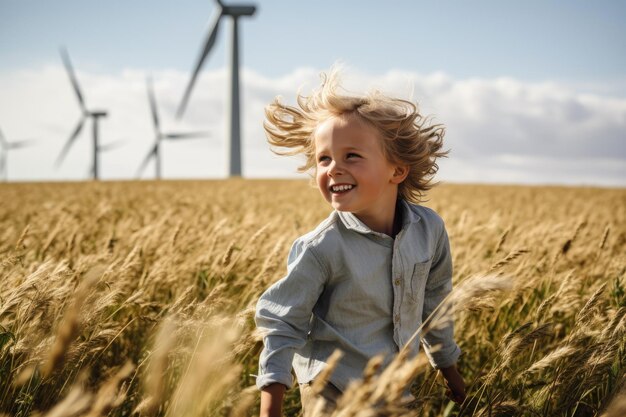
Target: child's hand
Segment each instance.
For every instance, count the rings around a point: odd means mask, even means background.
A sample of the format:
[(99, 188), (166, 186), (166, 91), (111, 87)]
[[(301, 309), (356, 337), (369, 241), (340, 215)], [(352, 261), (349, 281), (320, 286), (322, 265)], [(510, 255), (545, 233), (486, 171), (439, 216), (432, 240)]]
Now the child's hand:
[(446, 394), (450, 399), (458, 404), (464, 403), (466, 397), (464, 380), (458, 371), (455, 364), (453, 366), (446, 368), (441, 368), (440, 370), (445, 379), (448, 390), (446, 390)]

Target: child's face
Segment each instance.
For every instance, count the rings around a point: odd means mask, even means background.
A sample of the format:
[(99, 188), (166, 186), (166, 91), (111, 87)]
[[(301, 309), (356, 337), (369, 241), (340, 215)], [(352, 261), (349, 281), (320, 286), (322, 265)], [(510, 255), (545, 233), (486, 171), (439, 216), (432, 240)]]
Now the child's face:
[(389, 162), (383, 153), (381, 139), (375, 129), (353, 116), (330, 118), (319, 125), (315, 133), (316, 181), (322, 195), (336, 210), (350, 212), (367, 216), (378, 215), (390, 205), (395, 206), (398, 184), (403, 179), (398, 179), (396, 166)]

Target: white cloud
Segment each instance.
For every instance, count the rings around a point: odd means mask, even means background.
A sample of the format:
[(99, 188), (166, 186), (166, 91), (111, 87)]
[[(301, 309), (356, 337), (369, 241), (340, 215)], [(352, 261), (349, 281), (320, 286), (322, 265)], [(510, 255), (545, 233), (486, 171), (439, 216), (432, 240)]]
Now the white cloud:
[[(439, 180), (450, 181), (626, 185), (626, 99), (598, 93), (586, 93), (569, 85), (556, 82), (528, 83), (509, 78), (485, 79), (454, 79), (442, 73), (424, 74), (396, 70), (376, 76), (348, 69), (344, 76), (346, 89), (353, 91), (376, 88), (394, 95), (418, 101), (422, 111), (447, 126), (446, 147), (451, 149), (450, 157), (441, 162)], [(80, 111), (62, 66), (49, 66), (42, 69), (0, 73), (0, 128), (9, 139), (37, 138), (37, 147), (14, 151), (9, 157), (9, 177), (15, 180), (81, 179), (86, 177), (91, 158), (91, 126), (88, 122), (60, 169), (54, 170), (54, 161), (79, 118)], [(152, 73), (164, 131), (209, 131), (207, 138), (165, 143), (163, 150), (164, 175), (168, 178), (213, 178), (226, 176), (226, 115), (228, 80), (226, 69), (203, 73), (198, 79), (184, 119), (176, 122), (174, 115), (188, 78), (188, 73), (166, 70)], [(144, 71), (130, 69), (114, 75), (78, 71), (78, 76), (88, 107), (108, 110), (109, 116), (101, 122), (101, 144), (125, 138), (125, 145), (101, 155), (102, 177), (106, 179), (133, 178), (154, 137), (148, 104)], [(264, 106), (279, 94), (291, 105), (299, 88), (305, 94), (319, 84), (319, 71), (307, 67), (277, 78), (268, 78), (250, 70), (242, 70), (242, 122), (244, 174), (249, 177), (282, 177), (294, 175), (301, 159), (276, 157), (268, 149), (262, 127)], [(143, 177), (152, 177), (155, 168), (151, 164)]]

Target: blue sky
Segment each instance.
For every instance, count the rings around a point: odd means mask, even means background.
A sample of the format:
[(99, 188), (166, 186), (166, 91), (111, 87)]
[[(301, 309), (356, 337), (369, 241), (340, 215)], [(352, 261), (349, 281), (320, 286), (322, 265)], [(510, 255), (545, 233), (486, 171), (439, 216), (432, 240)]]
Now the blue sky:
[[(254, 94), (244, 99), (244, 112), (255, 114), (243, 128), (249, 151), (263, 149), (260, 114), (253, 103), (281, 94), (290, 100), (301, 82), (314, 88), (318, 74), (340, 59), (352, 69), (346, 80), (357, 88), (375, 85), (394, 92), (413, 87), (413, 98), (446, 123), (450, 119), (453, 149), (447, 175), (442, 164), (441, 176), (452, 181), (472, 181), (625, 185), (625, 136), (618, 133), (626, 124), (626, 3), (617, 1), (430, 1), (267, 1), (257, 1), (257, 15), (240, 20), (243, 81)], [(117, 114), (130, 112), (105, 94), (92, 92), (108, 82), (126, 86), (140, 97), (140, 79), (152, 72), (165, 113), (176, 105), (207, 30), (207, 23), (215, 7), (211, 0), (151, 1), (0, 0), (0, 84), (19, 98), (0, 97), (0, 127), (8, 137), (45, 137), (49, 152), (59, 149), (77, 120), (77, 106), (62, 72), (58, 46), (67, 45), (86, 97), (117, 108)], [(572, 148), (581, 151), (566, 161), (557, 154), (566, 137), (554, 144), (553, 154), (536, 154), (535, 165), (544, 166), (548, 157), (555, 159), (554, 172), (525, 177), (523, 171), (532, 169), (532, 138), (523, 135), (553, 135), (578, 106), (584, 115), (598, 115), (583, 126), (593, 133), (600, 125), (614, 159), (600, 161), (595, 154), (589, 166), (610, 167), (609, 172), (596, 174), (586, 182), (582, 169), (578, 177), (572, 169), (589, 154), (594, 137), (579, 137)], [(197, 107), (180, 128), (210, 128), (222, 124), (221, 118), (201, 117), (204, 101), (217, 105), (225, 99), (224, 75), (229, 27), (225, 23), (189, 105)], [(462, 151), (493, 131), (489, 118), (492, 105), (497, 110), (507, 106), (508, 125), (531, 126), (501, 139), (512, 143), (510, 147), (491, 154)], [(82, 164), (78, 157), (60, 172), (28, 167), (27, 150), (11, 155), (10, 177), (17, 179), (81, 179), (85, 171), (71, 168)], [(65, 113), (42, 115), (40, 123), (35, 116), (25, 116), (28, 104), (12, 105), (17, 100), (46, 101), (44, 84), (37, 86), (37, 79), (55, 83), (57, 105), (68, 109)], [(185, 148), (195, 146), (178, 144), (180, 156), (170, 158), (170, 177), (221, 177), (220, 158), (207, 162), (217, 167), (210, 173), (185, 170)], [(150, 145), (150, 125), (133, 129), (132, 151), (139, 154)], [(282, 176), (293, 173), (294, 163), (276, 166), (276, 173), (266, 167), (244, 169), (250, 176)], [(117, 158), (107, 176), (114, 179), (133, 176)], [(461, 97), (487, 112), (477, 119), (471, 109), (454, 107)], [(529, 104), (540, 100), (545, 118), (527, 113)], [(490, 175), (484, 176), (474, 167), (478, 156), (482, 165), (494, 164)], [(116, 108), (111, 108), (110, 126), (123, 126), (122, 120), (112, 119)], [(215, 92), (200, 93), (202, 85), (214, 84)], [(107, 135), (114, 139), (123, 134), (111, 127)], [(215, 127), (214, 137), (223, 137), (223, 129)], [(141, 154), (127, 162), (134, 167)], [(111, 84), (110, 91), (122, 92)], [(453, 161), (455, 148), (461, 150)], [(172, 118), (171, 126), (180, 127)]]
[[(302, 66), (326, 68), (339, 58), (375, 74), (393, 68), (412, 69), (422, 72), (443, 71), (457, 77), (495, 77), (505, 75), (527, 80), (559, 79), (577, 81), (624, 80), (626, 76), (626, 3), (620, 1), (538, 0), (512, 2), (494, 1), (391, 1), (387, 2), (364, 0), (333, 1), (329, 0), (307, 1), (268, 0), (255, 2), (259, 10), (254, 17), (244, 20), (241, 25), (245, 65), (269, 76), (280, 75)], [(0, 69), (20, 69), (58, 61), (58, 45), (66, 44), (72, 53), (100, 71), (119, 71), (125, 68), (167, 68), (188, 70), (197, 53), (209, 17), (214, 8), (212, 1), (118, 0), (101, 1), (69, 0), (1, 0), (0, 5)], [(224, 42), (220, 42), (206, 69), (224, 65)]]

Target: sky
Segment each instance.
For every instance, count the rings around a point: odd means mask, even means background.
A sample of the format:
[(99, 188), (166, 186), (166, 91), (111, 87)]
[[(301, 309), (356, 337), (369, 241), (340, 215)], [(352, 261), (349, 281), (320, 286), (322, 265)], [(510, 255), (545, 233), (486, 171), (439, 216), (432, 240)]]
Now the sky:
[[(617, 1), (537, 0), (510, 2), (494, 1), (314, 1), (258, 0), (256, 15), (239, 19), (242, 119), (243, 175), (249, 178), (303, 176), (295, 171), (303, 160), (275, 156), (268, 148), (262, 127), (264, 106), (280, 95), (286, 104), (294, 104), (297, 93), (309, 94), (320, 83), (320, 74), (338, 62), (344, 63), (344, 87), (355, 95), (373, 89), (417, 102), (423, 114), (446, 126), (445, 146), (451, 153), (441, 161), (437, 179), (446, 182), (460, 182), (626, 186), (626, 24), (626, 3)], [(162, 156), (164, 178), (226, 178), (227, 170), (228, 55), (230, 44), (230, 22), (225, 20), (198, 79), (184, 117), (179, 121), (174, 117), (216, 7), (212, 0), (106, 0), (0, 0), (0, 130), (9, 141), (33, 139), (31, 147), (9, 150), (8, 179), (12, 181), (84, 180), (89, 176), (92, 152), (91, 125), (87, 124), (59, 168), (53, 164), (82, 114), (59, 55), (59, 47), (67, 47), (88, 108), (108, 111), (99, 128), (101, 144), (122, 143), (100, 155), (101, 175), (104, 180), (135, 179), (139, 165), (155, 140), (146, 91), (146, 76), (152, 76), (164, 132), (203, 131), (206, 137), (164, 143)], [(140, 178), (154, 178), (154, 164), (150, 164)]]

